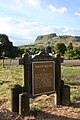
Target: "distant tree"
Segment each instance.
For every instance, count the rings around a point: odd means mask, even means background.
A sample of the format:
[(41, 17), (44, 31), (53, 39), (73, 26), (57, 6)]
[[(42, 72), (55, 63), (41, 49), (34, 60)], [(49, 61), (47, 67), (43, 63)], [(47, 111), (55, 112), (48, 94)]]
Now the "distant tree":
[(66, 50), (66, 47), (64, 43), (56, 43), (54, 46), (55, 53), (56, 52), (60, 52), (58, 53), (64, 54)]
[(29, 49), (24, 48), (24, 53), (29, 54)]
[(71, 49), (66, 51), (65, 52), (65, 57), (68, 59), (73, 59), (74, 54), (73, 49)]
[(40, 46), (40, 50), (41, 52), (45, 52), (45, 48), (42, 46)]
[(17, 53), (17, 47), (14, 47), (12, 43), (11, 41), (10, 43), (8, 36), (4, 34), (0, 34), (0, 56), (2, 56), (4, 52), (4, 56), (7, 57), (16, 57)]
[(53, 53), (54, 51), (54, 46), (52, 44), (51, 49)]
[(76, 59), (80, 59), (80, 47), (77, 47), (73, 49), (74, 54), (73, 58)]
[(48, 53), (52, 53), (51, 47), (49, 46), (46, 47), (46, 52)]
[(76, 47), (78, 48), (74, 48), (66, 51), (65, 54), (66, 58), (69, 59), (80, 59), (80, 47)]
[(24, 49), (18, 48), (17, 55), (18, 57), (22, 57), (22, 56), (24, 53)]
[(11, 43), (12, 44), (9, 40), (8, 36), (4, 34), (0, 34), (0, 44), (1, 42), (2, 46), (5, 46)]
[(68, 46), (68, 50), (73, 49), (73, 44), (70, 42)]
[[(14, 47), (9, 47), (8, 52), (8, 54), (5, 56), (12, 58), (14, 58), (18, 56), (18, 47), (12, 46)], [(9, 51), (10, 51), (11, 52), (9, 52)]]

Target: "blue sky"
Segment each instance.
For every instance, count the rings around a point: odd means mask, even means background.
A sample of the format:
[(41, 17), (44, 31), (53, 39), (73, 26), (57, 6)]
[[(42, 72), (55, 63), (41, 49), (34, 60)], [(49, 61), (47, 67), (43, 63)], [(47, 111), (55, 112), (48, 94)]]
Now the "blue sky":
[(51, 33), (55, 33), (58, 35), (73, 35), (80, 36), (80, 0), (0, 0), (0, 33), (3, 33), (9, 36), (9, 40), (13, 42), (13, 45), (19, 45), (30, 44), (34, 42), (38, 35), (42, 35)]

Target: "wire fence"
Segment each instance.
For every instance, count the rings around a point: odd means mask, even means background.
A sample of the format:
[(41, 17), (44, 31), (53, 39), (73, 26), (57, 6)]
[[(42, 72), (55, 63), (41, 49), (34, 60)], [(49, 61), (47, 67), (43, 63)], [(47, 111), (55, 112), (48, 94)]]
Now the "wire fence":
[[(14, 59), (10, 59), (6, 58), (8, 59), (0, 59), (0, 66), (8, 66), (19, 65), (19, 58)], [(62, 66), (80, 66), (80, 60), (64, 60), (64, 63), (63, 61)]]
[(19, 65), (19, 58), (15, 59), (1, 59), (0, 62), (0, 66), (8, 66)]

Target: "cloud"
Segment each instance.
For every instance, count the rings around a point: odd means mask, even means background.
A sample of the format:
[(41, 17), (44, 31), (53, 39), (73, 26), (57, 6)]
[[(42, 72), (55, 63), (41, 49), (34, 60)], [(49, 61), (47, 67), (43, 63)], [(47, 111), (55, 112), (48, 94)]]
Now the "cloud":
[(74, 14), (78, 16), (80, 16), (80, 12), (75, 12)]
[(28, 3), (32, 5), (39, 5), (41, 1), (42, 0), (27, 0)]
[(7, 14), (12, 16), (15, 15), (13, 16), (19, 15), (23, 15), (21, 16), (25, 15), (25, 17), (28, 13), (29, 15), (29, 12), (33, 13), (33, 12), (36, 8), (36, 12), (38, 10), (38, 6), (39, 8), (41, 4), (41, 0), (14, 0), (8, 1), (10, 0), (5, 0), (4, 2), (4, 0), (0, 2), (0, 16), (2, 11), (6, 16)]
[(3, 33), (9, 36), (10, 41), (12, 41), (14, 45), (23, 45), (33, 43), (37, 37), (37, 36), (51, 33), (56, 33), (58, 35), (80, 35), (80, 30), (72, 28), (66, 27), (67, 26), (63, 27), (62, 26), (46, 25), (45, 23), (33, 22), (29, 22), (25, 20), (21, 19), (16, 19), (9, 17), (0, 17), (0, 33)]
[(32, 6), (35, 6), (40, 5), (41, 1), (42, 0), (16, 0), (16, 4), (20, 6), (20, 7), (23, 6), (21, 7), (30, 5)]
[(54, 6), (50, 4), (49, 7), (52, 12), (65, 13), (68, 11), (67, 8), (63, 7), (59, 8), (57, 8)]
[(75, 15), (80, 16), (80, 7), (77, 12), (74, 13)]
[(34, 22), (29, 22), (25, 20), (10, 18), (12, 17), (0, 17), (0, 33), (2, 33), (7, 34), (13, 43), (14, 45), (29, 44), (33, 42), (40, 33), (40, 29), (42, 28), (43, 24), (42, 23)]

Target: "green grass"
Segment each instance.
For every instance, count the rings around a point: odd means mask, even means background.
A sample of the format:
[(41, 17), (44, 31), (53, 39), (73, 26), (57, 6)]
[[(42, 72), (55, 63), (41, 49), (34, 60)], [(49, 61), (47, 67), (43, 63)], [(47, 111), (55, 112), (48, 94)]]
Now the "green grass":
[(80, 66), (78, 67), (70, 67), (62, 66), (61, 72), (62, 70), (61, 75), (62, 73), (62, 78), (66, 83), (73, 84), (80, 84)]
[[(12, 66), (8, 67), (10, 66), (4, 67), (4, 68), (0, 66), (0, 97), (1, 99), (10, 97), (10, 91), (11, 87), (17, 84), (19, 84), (23, 86), (22, 70), (22, 66), (20, 65), (18, 66)], [(71, 97), (71, 101), (79, 101), (80, 99), (80, 67), (70, 67), (62, 66), (61, 69), (61, 79), (64, 80), (64, 83), (69, 85), (70, 87), (71, 92), (71, 96), (69, 97)]]
[(22, 67), (20, 66), (16, 66), (4, 67), (4, 68), (0, 66), (0, 98), (9, 97), (10, 95), (10, 88), (15, 85), (18, 84), (23, 85), (22, 72)]
[(34, 105), (34, 103), (31, 107), (32, 112), (33, 111), (43, 109), (41, 108), (46, 108), (48, 105), (45, 103), (41, 103), (43, 104), (38, 104)]
[(80, 66), (78, 67), (70, 67), (62, 66), (61, 71), (61, 75), (62, 81), (63, 79), (66, 85), (67, 83), (70, 87), (71, 97), (70, 95), (71, 101), (79, 101), (80, 99)]

